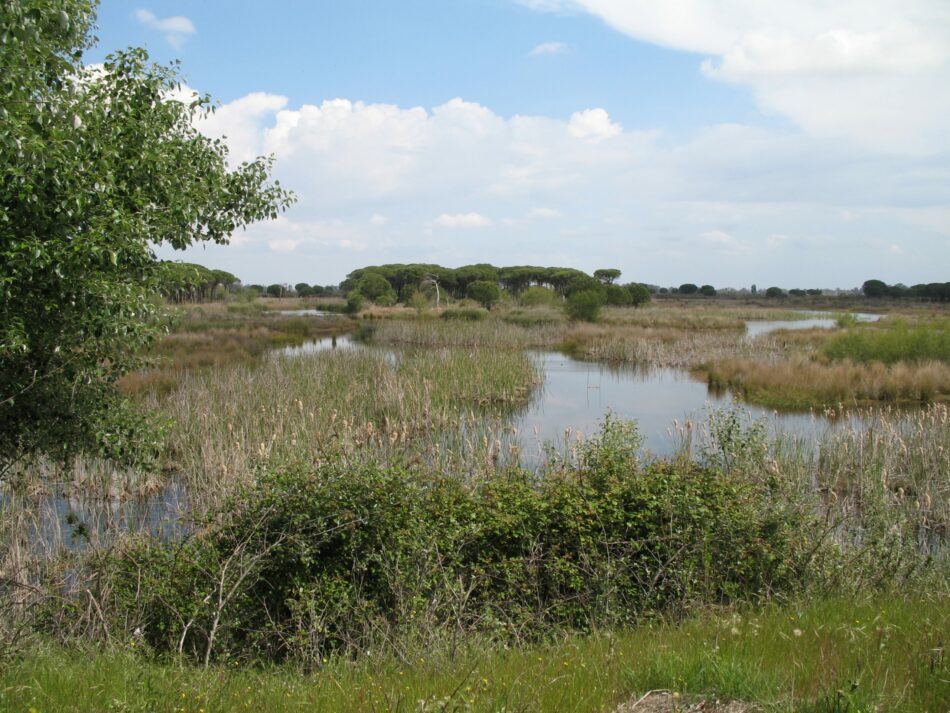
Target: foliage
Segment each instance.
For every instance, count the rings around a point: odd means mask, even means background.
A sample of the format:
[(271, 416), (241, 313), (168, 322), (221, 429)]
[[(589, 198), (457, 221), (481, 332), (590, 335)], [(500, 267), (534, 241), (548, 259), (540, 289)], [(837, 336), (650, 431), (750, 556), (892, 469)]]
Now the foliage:
[(699, 289), (700, 294), (704, 295), (709, 297), (716, 296), (717, 292), (716, 288), (714, 286), (706, 284), (707, 285), (702, 285)]
[(556, 292), (552, 288), (541, 286), (533, 286), (524, 290), (519, 296), (519, 302), (525, 306), (531, 306), (554, 305), (558, 303), (560, 299)]
[(785, 296), (785, 292), (781, 287), (773, 286), (766, 289), (765, 296), (768, 298), (776, 298)]
[(605, 284), (613, 284), (622, 275), (621, 270), (617, 269), (599, 269), (594, 271), (593, 276)]
[(631, 283), (626, 286), (626, 288), (630, 295), (630, 306), (639, 307), (649, 303), (652, 298), (650, 291), (645, 285), (637, 283)]
[(382, 274), (374, 271), (369, 271), (362, 275), (356, 282), (355, 288), (366, 298), (374, 302), (391, 295), (395, 298), (395, 293), (392, 286)]
[(693, 295), (699, 293), (699, 287), (692, 283), (685, 283), (680, 285), (678, 289), (679, 294), (689, 295)]
[[(119, 608), (115, 615), (141, 630), (154, 650), (178, 650), (199, 657), (224, 655), (276, 660), (289, 657), (314, 663), (331, 651), (365, 650), (379, 632), (406, 633), (415, 629), (481, 631), (502, 637), (554, 627), (585, 628), (632, 621), (650, 612), (679, 608), (691, 602), (731, 601), (797, 588), (812, 548), (803, 514), (785, 506), (752, 479), (686, 463), (639, 464), (640, 437), (630, 425), (607, 418), (598, 437), (585, 443), (575, 462), (554, 462), (542, 478), (516, 470), (468, 485), (454, 477), (435, 477), (407, 468), (327, 463), (313, 468), (287, 467), (261, 473), (256, 483), (222, 508), (205, 534), (175, 548), (149, 539), (133, 544), (103, 565)], [(223, 604), (220, 592), (233, 592)]]
[(466, 291), (467, 297), (474, 300), (480, 304), (486, 309), (491, 309), (491, 307), (499, 301), (501, 294), (496, 282), (484, 280), (477, 280), (468, 284)]
[(565, 305), (565, 310), (570, 319), (578, 321), (583, 321), (594, 322), (599, 318), (600, 312), (606, 301), (604, 293), (599, 290), (583, 290), (572, 294), (567, 299)]
[(364, 303), (364, 299), (362, 295), (359, 291), (353, 290), (347, 297), (343, 311), (345, 314), (354, 315), (358, 314), (362, 310)]
[(232, 232), (252, 221), (275, 216), (293, 198), (276, 184), (268, 184), (269, 160), (261, 158), (229, 171), (225, 144), (200, 136), (191, 121), (210, 107), (207, 96), (181, 101), (168, 98), (179, 88), (178, 68), (152, 65), (143, 49), (115, 52), (96, 70), (83, 66), (81, 52), (92, 44), (93, 3), (83, 0), (25, 0), (0, 4), (0, 62), (4, 76), (0, 94), (0, 348), (0, 468), (19, 455), (39, 451), (62, 457), (83, 448), (98, 448), (113, 456), (130, 456), (141, 429), (115, 391), (114, 381), (139, 363), (135, 352), (154, 335), (154, 297), (161, 275), (151, 247), (164, 243), (181, 249), (198, 240), (225, 243)]

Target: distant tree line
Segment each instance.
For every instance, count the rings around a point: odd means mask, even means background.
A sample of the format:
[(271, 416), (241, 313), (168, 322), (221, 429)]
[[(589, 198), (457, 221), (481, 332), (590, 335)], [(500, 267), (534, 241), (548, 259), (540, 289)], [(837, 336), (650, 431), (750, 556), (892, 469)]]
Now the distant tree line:
[(167, 299), (174, 302), (205, 302), (215, 300), (240, 286), (240, 281), (235, 275), (223, 270), (211, 269), (198, 264), (180, 262), (164, 261), (158, 265), (158, 279), (160, 292)]
[(283, 283), (276, 283), (268, 285), (253, 284), (246, 286), (246, 290), (256, 293), (261, 296), (278, 298), (285, 297), (326, 297), (339, 295), (339, 289), (335, 286), (312, 285), (302, 282), (294, 285)]
[(618, 284), (621, 270), (613, 268), (598, 269), (592, 276), (578, 269), (559, 267), (519, 266), (498, 267), (483, 263), (454, 268), (448, 268), (434, 264), (390, 264), (369, 266), (353, 270), (340, 285), (340, 291), (349, 297), (366, 299), (380, 305), (411, 304), (417, 295), (439, 302), (445, 298), (473, 300), (488, 308), (502, 299), (504, 292), (531, 304), (568, 300), (581, 293), (587, 293), (583, 302), (595, 305), (638, 306), (650, 301), (650, 289), (639, 283)]
[(881, 280), (872, 279), (864, 282), (862, 286), (862, 291), (865, 296), (871, 298), (887, 298), (910, 299), (934, 302), (950, 302), (950, 282), (938, 283), (917, 284), (909, 287), (902, 284), (889, 285)]

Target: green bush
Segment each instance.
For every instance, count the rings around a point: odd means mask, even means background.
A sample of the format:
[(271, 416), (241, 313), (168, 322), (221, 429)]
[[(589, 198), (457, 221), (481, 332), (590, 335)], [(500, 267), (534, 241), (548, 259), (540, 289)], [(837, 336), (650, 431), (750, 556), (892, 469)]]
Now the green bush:
[(594, 322), (599, 318), (601, 310), (607, 299), (601, 290), (590, 289), (573, 293), (566, 299), (565, 310), (571, 320)]
[(350, 293), (347, 297), (345, 306), (343, 310), (345, 314), (353, 315), (358, 314), (363, 307), (364, 301), (364, 297), (359, 292), (355, 291)]
[(521, 305), (528, 306), (555, 305), (561, 300), (558, 294), (551, 288), (536, 285), (527, 288), (517, 297)]
[(506, 638), (632, 622), (649, 613), (681, 609), (694, 602), (727, 602), (795, 588), (800, 583), (813, 528), (757, 481), (686, 462), (641, 464), (638, 459), (639, 437), (630, 425), (608, 419), (598, 437), (586, 443), (574, 463), (558, 462), (541, 475), (515, 470), (472, 484), (453, 477), (433, 477), (408, 468), (330, 463), (261, 473), (257, 483), (226, 504), (201, 533), (182, 545), (142, 539), (109, 560), (110, 587), (117, 605), (116, 620), (141, 631), (154, 651), (180, 650), (199, 659), (237, 656), (272, 661), (290, 658), (312, 663), (332, 651), (360, 651), (403, 636), (432, 637), (475, 631)]

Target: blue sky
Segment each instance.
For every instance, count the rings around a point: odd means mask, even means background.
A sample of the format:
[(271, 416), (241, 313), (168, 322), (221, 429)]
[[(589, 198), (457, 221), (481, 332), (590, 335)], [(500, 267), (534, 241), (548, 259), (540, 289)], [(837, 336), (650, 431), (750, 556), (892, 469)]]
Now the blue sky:
[(338, 282), (354, 267), (376, 262), (523, 263), (622, 268), (625, 278), (664, 284), (705, 281), (718, 285), (853, 286), (870, 277), (909, 283), (947, 279), (950, 237), (950, 14), (941, 0), (842, 0), (832, 8), (817, 0), (769, 8), (753, 0), (671, 0), (660, 5), (644, 0), (490, 0), (299, 2), (102, 0), (99, 15), (99, 45), (88, 58), (99, 62), (109, 49), (145, 45), (157, 62), (180, 58), (189, 87), (217, 96), (223, 106), (201, 129), (211, 135), (227, 135), (235, 160), (269, 152), (276, 156), (275, 174), (298, 194), (301, 201), (277, 222), (254, 226), (226, 246), (160, 253), (229, 269), (247, 282)]

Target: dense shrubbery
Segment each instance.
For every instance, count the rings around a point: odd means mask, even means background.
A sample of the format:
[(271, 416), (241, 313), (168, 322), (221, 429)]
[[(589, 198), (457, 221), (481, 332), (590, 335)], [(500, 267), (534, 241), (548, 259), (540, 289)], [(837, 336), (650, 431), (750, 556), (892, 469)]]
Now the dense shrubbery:
[(291, 658), (313, 662), (331, 651), (361, 651), (402, 636), (435, 637), (473, 631), (503, 638), (527, 638), (555, 628), (585, 629), (595, 625), (624, 623), (655, 612), (698, 602), (730, 601), (798, 587), (811, 544), (805, 517), (756, 480), (689, 463), (638, 463), (639, 436), (626, 424), (607, 421), (598, 439), (588, 443), (575, 463), (556, 462), (541, 476), (517, 470), (474, 483), (423, 474), (411, 468), (327, 464), (308, 468), (290, 467), (261, 475), (259, 483), (228, 503), (207, 529), (183, 545), (172, 547), (153, 540), (137, 541), (107, 563), (117, 616), (130, 628), (139, 627), (149, 645), (157, 651), (179, 650), (201, 659), (234, 656), (276, 660)]

